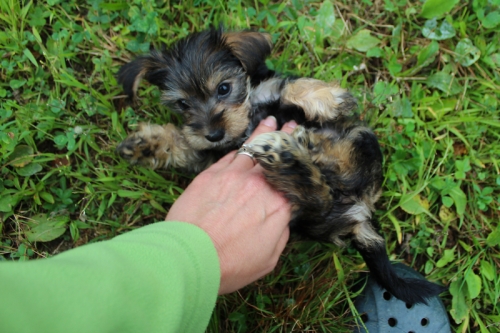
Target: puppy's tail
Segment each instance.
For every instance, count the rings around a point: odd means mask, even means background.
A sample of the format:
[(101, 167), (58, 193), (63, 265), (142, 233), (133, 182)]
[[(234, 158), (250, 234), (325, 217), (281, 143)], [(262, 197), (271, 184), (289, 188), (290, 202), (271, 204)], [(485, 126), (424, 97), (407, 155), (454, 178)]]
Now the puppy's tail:
[(447, 288), (430, 282), (424, 279), (407, 278), (399, 277), (390, 262), (385, 247), (385, 242), (371, 243), (369, 247), (358, 240), (354, 239), (355, 246), (362, 256), (376, 282), (394, 296), (399, 299), (409, 304), (415, 304), (420, 303), (427, 304), (427, 300), (447, 290)]

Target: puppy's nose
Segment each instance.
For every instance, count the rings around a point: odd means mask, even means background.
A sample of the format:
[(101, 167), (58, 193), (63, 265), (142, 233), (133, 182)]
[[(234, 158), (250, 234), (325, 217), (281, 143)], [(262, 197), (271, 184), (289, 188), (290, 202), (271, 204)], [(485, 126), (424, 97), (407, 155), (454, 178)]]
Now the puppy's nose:
[(215, 142), (219, 141), (224, 138), (225, 132), (223, 129), (217, 129), (212, 131), (207, 135), (205, 137), (206, 139), (211, 142)]

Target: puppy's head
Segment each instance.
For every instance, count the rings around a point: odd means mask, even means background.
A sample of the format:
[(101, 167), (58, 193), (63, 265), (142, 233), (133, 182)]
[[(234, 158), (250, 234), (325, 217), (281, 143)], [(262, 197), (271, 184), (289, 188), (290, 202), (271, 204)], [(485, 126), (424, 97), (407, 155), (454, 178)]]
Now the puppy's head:
[(139, 83), (142, 78), (159, 87), (162, 92), (162, 101), (173, 110), (181, 114), (184, 120), (182, 131), (191, 147), (198, 150), (228, 147), (243, 134), (249, 123), (250, 104), (248, 99), (251, 83), (258, 81), (258, 77), (267, 71), (264, 61), (271, 51), (270, 35), (255, 32), (223, 33), (221, 29), (211, 29), (204, 32), (193, 34), (175, 44), (169, 49), (162, 52), (153, 51), (148, 55), (140, 57), (122, 67), (119, 72), (118, 79), (131, 99), (135, 99)]

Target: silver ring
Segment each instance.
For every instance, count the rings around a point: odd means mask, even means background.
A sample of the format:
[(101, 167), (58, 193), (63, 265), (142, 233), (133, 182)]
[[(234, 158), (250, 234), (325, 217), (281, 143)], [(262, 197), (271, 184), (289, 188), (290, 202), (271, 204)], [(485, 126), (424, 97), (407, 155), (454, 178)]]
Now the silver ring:
[(244, 155), (250, 157), (252, 160), (254, 165), (256, 165), (256, 161), (253, 154), (248, 148), (248, 146), (244, 144), (237, 152), (236, 154), (239, 155)]

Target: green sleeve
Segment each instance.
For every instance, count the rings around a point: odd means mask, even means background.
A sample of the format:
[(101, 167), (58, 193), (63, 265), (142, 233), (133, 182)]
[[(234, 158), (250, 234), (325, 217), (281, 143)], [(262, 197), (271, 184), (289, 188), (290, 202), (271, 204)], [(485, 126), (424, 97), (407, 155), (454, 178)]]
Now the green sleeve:
[(51, 258), (22, 262), (0, 262), (0, 332), (39, 332), (43, 333), (74, 332), (124, 332), (204, 332), (209, 321), (217, 296), (220, 280), (220, 271), (217, 253), (209, 236), (202, 230), (191, 224), (175, 222), (158, 222), (118, 236), (111, 240), (87, 245), (65, 252)]

